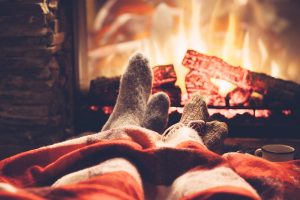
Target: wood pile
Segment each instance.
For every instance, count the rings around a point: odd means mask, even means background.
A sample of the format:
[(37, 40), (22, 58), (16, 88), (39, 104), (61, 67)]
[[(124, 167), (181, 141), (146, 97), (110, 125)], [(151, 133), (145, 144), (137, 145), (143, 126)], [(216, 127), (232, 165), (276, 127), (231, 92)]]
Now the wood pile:
[(59, 0), (0, 0), (0, 68), (0, 145), (43, 145), (57, 141), (63, 134), (68, 123), (66, 119), (69, 107), (67, 105), (69, 79), (73, 79), (65, 75), (71, 68), (68, 58), (69, 54), (66, 43), (70, 39), (66, 38), (67, 28), (64, 24), (64, 11), (60, 8), (60, 4)]

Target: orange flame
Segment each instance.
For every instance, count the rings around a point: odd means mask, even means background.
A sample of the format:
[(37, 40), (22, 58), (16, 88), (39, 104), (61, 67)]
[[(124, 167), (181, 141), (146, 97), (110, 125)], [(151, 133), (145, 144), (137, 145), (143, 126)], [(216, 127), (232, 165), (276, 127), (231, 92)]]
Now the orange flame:
[[(210, 1), (189, 0), (187, 1), (179, 1), (175, 4), (170, 5), (161, 1), (152, 4), (146, 3), (140, 3), (136, 9), (141, 9), (141, 4), (145, 4), (143, 10), (148, 10), (147, 14), (149, 24), (148, 29), (145, 34), (139, 32), (135, 38), (129, 37), (121, 42), (108, 45), (103, 45), (89, 52), (90, 63), (97, 63), (99, 59), (105, 59), (110, 66), (116, 62), (117, 66), (110, 69), (102, 69), (103, 63), (97, 65), (98, 70), (89, 70), (93, 77), (100, 73), (110, 76), (121, 75), (123, 68), (119, 66), (126, 65), (129, 56), (135, 51), (139, 51), (144, 52), (151, 62), (151, 66), (173, 64), (177, 75), (177, 80), (176, 84), (180, 86), (184, 98), (186, 93), (185, 78), (188, 71), (181, 63), (187, 49), (193, 49), (204, 54), (217, 56), (233, 66), (241, 66), (247, 69), (271, 74), (273, 76), (278, 77), (280, 73), (280, 69), (278, 63), (270, 58), (267, 46), (262, 38), (257, 37), (253, 39), (253, 35), (250, 28), (243, 24), (240, 14), (241, 9), (251, 1), (245, 0), (235, 0), (234, 3), (224, 4), (225, 1), (219, 0), (214, 3)], [(124, 26), (131, 21), (140, 20), (140, 12), (133, 12), (134, 9), (126, 9), (131, 12), (122, 13), (108, 31), (105, 32), (103, 39), (110, 40), (107, 38), (114, 36), (114, 30), (123, 31), (120, 27)], [(102, 32), (105, 31), (104, 25), (105, 15), (112, 11), (114, 4), (118, 4), (118, 1), (108, 1), (107, 5), (102, 7), (99, 11), (94, 27)], [(216, 85), (221, 96), (225, 97), (230, 92), (234, 90), (236, 86), (224, 80), (213, 79), (211, 82)], [(208, 5), (213, 6), (210, 13), (205, 12)], [(126, 1), (120, 1), (123, 6), (127, 6)], [(103, 44), (103, 40), (98, 44)], [(114, 63), (112, 57), (115, 56)], [(132, 7), (136, 6), (129, 4)]]

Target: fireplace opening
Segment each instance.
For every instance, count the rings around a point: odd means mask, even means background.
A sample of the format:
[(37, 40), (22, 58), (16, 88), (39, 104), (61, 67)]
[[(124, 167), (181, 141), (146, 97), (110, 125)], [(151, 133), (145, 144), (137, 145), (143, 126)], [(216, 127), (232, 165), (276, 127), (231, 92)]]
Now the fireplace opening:
[(90, 0), (88, 1), (77, 1), (76, 7), (78, 26), (75, 31), (78, 48), (78, 81), (77, 95), (78, 95), (76, 124), (78, 132), (89, 131), (98, 131), (112, 111), (119, 85), (119, 79), (125, 67), (130, 56), (137, 51), (144, 53), (149, 59), (154, 73), (153, 93), (163, 91), (169, 95), (171, 102), (169, 121), (170, 125), (178, 121), (182, 112), (182, 107), (193, 92), (199, 91), (205, 96), (212, 119), (224, 120), (229, 126), (229, 136), (236, 137), (263, 137), (272, 138), (285, 137), (300, 138), (299, 132), (300, 110), (300, 72), (299, 47), (300, 41), (297, 36), (300, 31), (297, 19), (300, 15), (297, 9), (299, 2), (292, 0), (259, 1), (239, 0), (224, 1), (220, 0), (191, 0), (187, 1), (175, 0), (158, 0), (154, 1), (140, 0), (112, 0), (104, 1)]

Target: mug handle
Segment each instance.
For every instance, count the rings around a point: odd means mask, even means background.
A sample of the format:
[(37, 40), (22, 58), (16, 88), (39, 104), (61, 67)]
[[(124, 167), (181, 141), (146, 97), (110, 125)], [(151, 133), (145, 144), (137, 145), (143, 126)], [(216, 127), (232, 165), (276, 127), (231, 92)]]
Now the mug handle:
[(262, 157), (262, 150), (263, 149), (259, 148), (254, 152), (255, 156)]

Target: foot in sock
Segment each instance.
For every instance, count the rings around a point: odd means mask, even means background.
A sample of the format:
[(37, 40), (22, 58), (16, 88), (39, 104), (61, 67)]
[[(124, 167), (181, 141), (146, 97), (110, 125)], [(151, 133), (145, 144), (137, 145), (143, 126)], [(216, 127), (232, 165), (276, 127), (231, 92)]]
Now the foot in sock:
[(183, 113), (181, 119), (180, 118), (180, 123), (187, 125), (192, 121), (199, 120), (207, 121), (209, 117), (207, 106), (204, 100), (200, 94), (201, 93), (196, 93), (192, 95), (190, 100), (189, 101), (184, 107)]
[(217, 121), (213, 120), (215, 121), (206, 122), (205, 130), (205, 134), (202, 137), (204, 144), (210, 149), (216, 152), (221, 152), (222, 150), (224, 140), (227, 135), (228, 131), (228, 128), (226, 123)]
[(209, 118), (209, 115), (206, 103), (200, 94), (201, 93), (196, 93), (192, 95), (192, 96), (189, 102), (184, 106), (184, 110), (182, 116), (180, 120), (179, 125), (189, 127), (197, 131), (203, 142), (210, 150), (219, 152), (222, 147), (224, 138), (227, 135), (228, 129), (226, 124), (222, 122), (216, 121), (207, 122)]
[(154, 94), (150, 99), (147, 105), (147, 106), (144, 119), (143, 118), (142, 126), (151, 130), (155, 131), (161, 134), (166, 127), (168, 120), (168, 111), (170, 106), (170, 102), (169, 98), (165, 93), (161, 92)]
[(131, 58), (127, 68), (121, 79), (119, 91), (119, 94), (117, 98), (116, 104), (113, 111), (105, 125), (103, 126), (102, 131), (108, 130), (114, 128), (127, 125), (141, 125), (146, 110), (147, 102), (151, 92), (152, 82), (152, 72), (147, 59), (143, 55), (138, 53)]

